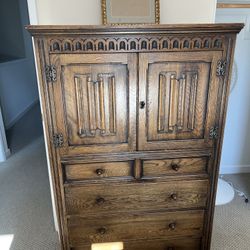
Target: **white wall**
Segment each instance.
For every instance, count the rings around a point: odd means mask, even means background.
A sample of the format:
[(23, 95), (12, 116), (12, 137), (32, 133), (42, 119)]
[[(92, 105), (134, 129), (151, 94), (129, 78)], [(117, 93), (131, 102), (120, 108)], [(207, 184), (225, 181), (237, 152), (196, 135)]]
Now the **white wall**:
[[(38, 24), (92, 24), (94, 25), (101, 24), (101, 0), (73, 0), (69, 1), (63, 0), (36, 0), (37, 4)], [(203, 23), (214, 22), (216, 5), (216, 0), (160, 0), (161, 19), (161, 23)]]
[(238, 36), (235, 52), (235, 59), (237, 67), (237, 71), (234, 70), (237, 76), (236, 86), (234, 88), (229, 98), (229, 103), (226, 124), (224, 141), (222, 154), (221, 167), (221, 173), (229, 173), (250, 172), (250, 84), (249, 79), (250, 59), (250, 9), (218, 9), (216, 13), (216, 22), (243, 22), (247, 25), (245, 27)]

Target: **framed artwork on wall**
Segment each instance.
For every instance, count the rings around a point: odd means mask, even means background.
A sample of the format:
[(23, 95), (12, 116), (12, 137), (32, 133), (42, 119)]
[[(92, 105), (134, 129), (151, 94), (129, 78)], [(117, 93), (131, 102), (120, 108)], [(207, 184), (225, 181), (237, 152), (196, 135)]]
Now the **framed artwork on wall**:
[(110, 24), (114, 25), (119, 24), (159, 24), (160, 20), (160, 5), (159, 0), (102, 0), (102, 20), (103, 24)]

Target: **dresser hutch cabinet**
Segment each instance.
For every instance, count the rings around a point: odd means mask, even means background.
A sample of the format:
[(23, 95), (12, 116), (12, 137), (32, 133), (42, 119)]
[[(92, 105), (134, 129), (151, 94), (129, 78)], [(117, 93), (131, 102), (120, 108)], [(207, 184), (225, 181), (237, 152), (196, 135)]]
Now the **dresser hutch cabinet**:
[(62, 249), (81, 250), (90, 250), (93, 243), (112, 242), (124, 242), (124, 250), (186, 250), (209, 249), (210, 245), (215, 198), (230, 78), (236, 34), (241, 30), (243, 24), (213, 24), (209, 25), (90, 26), (27, 26), (34, 38), (35, 50), (43, 117), (57, 211)]

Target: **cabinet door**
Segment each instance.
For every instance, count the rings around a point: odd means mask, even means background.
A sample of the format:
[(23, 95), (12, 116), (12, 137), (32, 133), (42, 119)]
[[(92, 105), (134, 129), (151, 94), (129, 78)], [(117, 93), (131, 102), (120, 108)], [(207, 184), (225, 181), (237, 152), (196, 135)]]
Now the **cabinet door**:
[(139, 145), (139, 150), (147, 150), (189, 148), (209, 147), (213, 145), (212, 141), (209, 137), (209, 131), (216, 124), (217, 102), (219, 89), (221, 84), (220, 79), (216, 74), (217, 63), (221, 56), (221, 52), (193, 52), (177, 53), (147, 53), (140, 54), (139, 61), (140, 66), (139, 73), (139, 100), (140, 104), (139, 115), (139, 135), (138, 139)]
[(61, 154), (68, 155), (87, 153), (130, 151), (135, 149), (136, 103), (136, 84), (137, 80), (136, 67), (136, 54), (78, 54), (76, 55), (68, 54), (55, 55), (50, 55), (51, 63), (56, 66), (57, 76), (56, 82), (51, 83), (53, 86), (54, 109), (56, 124), (55, 132), (63, 135), (63, 144), (59, 150)]

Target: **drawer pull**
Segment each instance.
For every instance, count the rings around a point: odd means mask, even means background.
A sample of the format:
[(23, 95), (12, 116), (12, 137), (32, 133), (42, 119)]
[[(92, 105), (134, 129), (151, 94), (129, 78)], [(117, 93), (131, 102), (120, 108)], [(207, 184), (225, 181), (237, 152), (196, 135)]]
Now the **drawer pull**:
[(176, 229), (176, 223), (170, 223), (169, 225), (169, 229), (174, 230)]
[(99, 196), (96, 200), (96, 202), (99, 206), (100, 205), (104, 204), (105, 200), (104, 198), (100, 197)]
[(106, 234), (107, 230), (105, 227), (102, 227), (97, 230), (99, 234), (103, 235)]
[(171, 199), (173, 200), (177, 200), (177, 195), (178, 194), (174, 193), (172, 194), (171, 195)]
[(180, 167), (179, 165), (175, 164), (171, 164), (171, 168), (175, 171), (179, 171)]
[(102, 169), (98, 169), (97, 168), (96, 173), (98, 176), (103, 175), (105, 171)]

